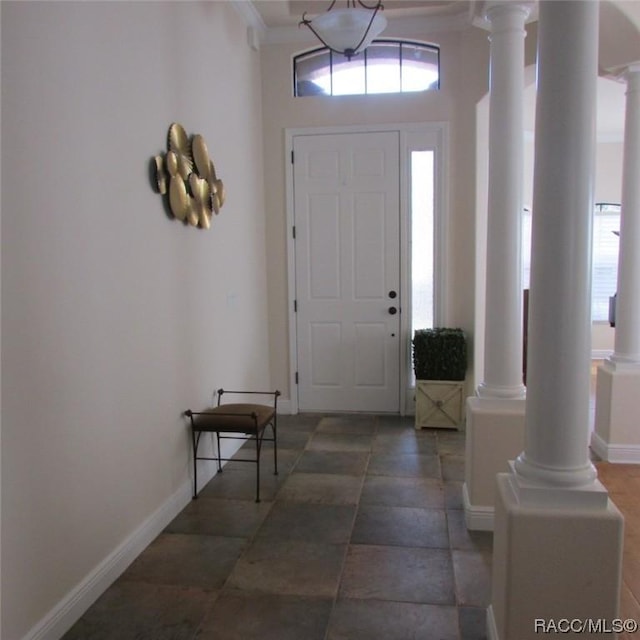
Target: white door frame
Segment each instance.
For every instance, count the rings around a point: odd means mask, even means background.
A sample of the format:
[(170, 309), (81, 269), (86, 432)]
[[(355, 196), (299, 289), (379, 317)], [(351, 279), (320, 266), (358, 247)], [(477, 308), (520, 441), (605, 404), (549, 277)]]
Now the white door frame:
[[(285, 130), (286, 223), (287, 241), (287, 263), (289, 346), (289, 379), (291, 414), (298, 414), (298, 399), (296, 378), (297, 364), (297, 326), (294, 306), (295, 294), (295, 244), (293, 236), (294, 219), (294, 179), (292, 159), (294, 137), (302, 135), (389, 132), (398, 132), (400, 141), (400, 301), (403, 309), (410, 309), (410, 274), (409, 253), (410, 227), (409, 223), (410, 205), (410, 155), (413, 150), (422, 150), (426, 146), (436, 149), (435, 208), (435, 320), (437, 325), (443, 325), (445, 317), (446, 267), (444, 249), (447, 245), (448, 233), (447, 161), (448, 157), (448, 124), (444, 122), (378, 125), (374, 126), (348, 126), (293, 128)], [(411, 361), (411, 351), (409, 346), (410, 314), (405, 312), (400, 314), (401, 357), (400, 382), (400, 414), (405, 415), (412, 406), (413, 391), (408, 389), (409, 368)]]

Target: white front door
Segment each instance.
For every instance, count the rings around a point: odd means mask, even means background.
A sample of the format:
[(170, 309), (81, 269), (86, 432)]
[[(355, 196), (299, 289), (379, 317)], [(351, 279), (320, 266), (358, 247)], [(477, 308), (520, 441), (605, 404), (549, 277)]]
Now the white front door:
[(316, 135), (298, 135), (293, 138), (294, 166), (295, 281), (298, 385), (298, 404), (301, 411), (399, 412), (400, 406), (400, 240), (399, 235), (400, 187), (399, 132), (375, 132)]

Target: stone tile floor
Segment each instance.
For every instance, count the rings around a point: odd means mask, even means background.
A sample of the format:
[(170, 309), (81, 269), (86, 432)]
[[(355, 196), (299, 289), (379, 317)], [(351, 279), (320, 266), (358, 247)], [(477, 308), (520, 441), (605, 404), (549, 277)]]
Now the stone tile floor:
[(231, 461), (175, 519), (65, 635), (66, 640), (485, 640), (485, 611), (490, 599), (492, 534), (466, 531), (461, 494), (464, 473), (464, 432), (414, 429), (411, 418), (372, 416), (279, 416), (278, 431), (279, 476), (273, 476), (271, 451), (264, 444), (261, 477), (261, 503), (255, 504), (255, 465)]
[[(632, 464), (614, 464), (600, 461), (595, 463), (599, 478), (609, 493), (610, 497), (624, 516), (625, 521), (622, 572), (622, 581), (620, 597), (620, 619), (632, 619), (640, 622), (640, 509), (638, 505), (638, 497), (640, 493), (640, 465)], [(622, 633), (618, 635), (618, 640), (629, 640), (640, 637), (640, 632), (632, 634), (628, 633)]]

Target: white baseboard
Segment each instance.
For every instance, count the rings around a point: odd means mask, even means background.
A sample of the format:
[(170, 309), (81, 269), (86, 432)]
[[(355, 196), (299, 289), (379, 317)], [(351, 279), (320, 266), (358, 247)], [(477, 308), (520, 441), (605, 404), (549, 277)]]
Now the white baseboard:
[(475, 506), (470, 503), (466, 482), (462, 488), (465, 517), (465, 521), (467, 529), (475, 531), (494, 531), (495, 508), (491, 506)]
[(107, 588), (116, 580), (133, 561), (171, 521), (190, 500), (192, 491), (192, 481), (190, 480), (182, 485), (160, 508), (142, 523), (138, 528), (71, 591), (37, 624), (24, 636), (23, 640), (59, 640)]
[[(192, 499), (193, 487), (193, 480), (190, 476), (174, 493), (129, 536), (100, 563), (32, 628), (21, 640), (59, 640), (87, 610), (165, 528)], [(198, 468), (198, 484), (201, 489), (216, 473), (215, 462), (200, 464)], [(228, 456), (233, 454), (223, 450), (223, 455)]]
[(280, 398), (278, 401), (278, 413), (284, 415), (292, 415), (293, 411), (292, 410), (292, 403), (290, 399), (284, 398)]
[(591, 443), (591, 447), (599, 457), (608, 462), (622, 464), (640, 464), (640, 445), (609, 444), (603, 439), (596, 432), (592, 432)]

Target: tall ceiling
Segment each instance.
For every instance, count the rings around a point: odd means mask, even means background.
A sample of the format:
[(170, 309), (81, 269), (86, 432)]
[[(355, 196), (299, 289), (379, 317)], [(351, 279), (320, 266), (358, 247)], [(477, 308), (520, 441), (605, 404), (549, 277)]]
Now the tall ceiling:
[[(458, 24), (465, 22), (470, 25), (474, 17), (479, 16), (490, 0), (383, 0), (384, 14), (391, 23), (409, 19), (419, 19), (421, 23), (433, 23), (437, 25)], [(267, 29), (278, 29), (297, 26), (303, 14), (317, 15), (326, 11), (331, 4), (331, 0), (250, 0)], [(640, 0), (602, 0), (601, 5), (614, 5), (640, 32)], [(336, 7), (346, 7), (346, 0), (336, 0)], [(524, 0), (525, 3), (535, 7), (537, 0)], [(376, 0), (363, 0), (368, 5), (375, 5)]]
[[(425, 18), (440, 19), (455, 16), (469, 16), (473, 6), (476, 0), (384, 0), (384, 13), (388, 20), (403, 18)], [(302, 16), (306, 12), (311, 15), (315, 15), (325, 12), (330, 4), (330, 0), (254, 0), (254, 4), (267, 28), (291, 26), (297, 26)], [(336, 6), (346, 6), (346, 0), (338, 0)], [(369, 6), (375, 5), (375, 0), (364, 0)]]
[[(419, 28), (425, 32), (457, 30), (476, 25), (488, 0), (383, 0), (384, 12), (394, 36), (404, 36), (406, 30)], [(601, 0), (601, 31), (600, 36), (601, 62), (608, 69), (615, 68), (624, 62), (640, 61), (640, 0)], [(251, 0), (261, 26), (262, 36), (265, 42), (312, 41), (312, 37), (306, 29), (299, 29), (298, 24), (305, 12), (311, 16), (323, 13), (331, 5), (331, 0)], [(598, 127), (599, 137), (604, 140), (621, 140), (623, 135), (625, 98), (624, 84), (600, 77), (598, 84)], [(535, 98), (535, 87), (530, 87), (525, 93), (525, 121), (528, 129), (532, 131), (534, 124)], [(336, 6), (346, 7), (346, 0), (337, 0)], [(374, 5), (376, 0), (365, 0), (366, 5)]]

